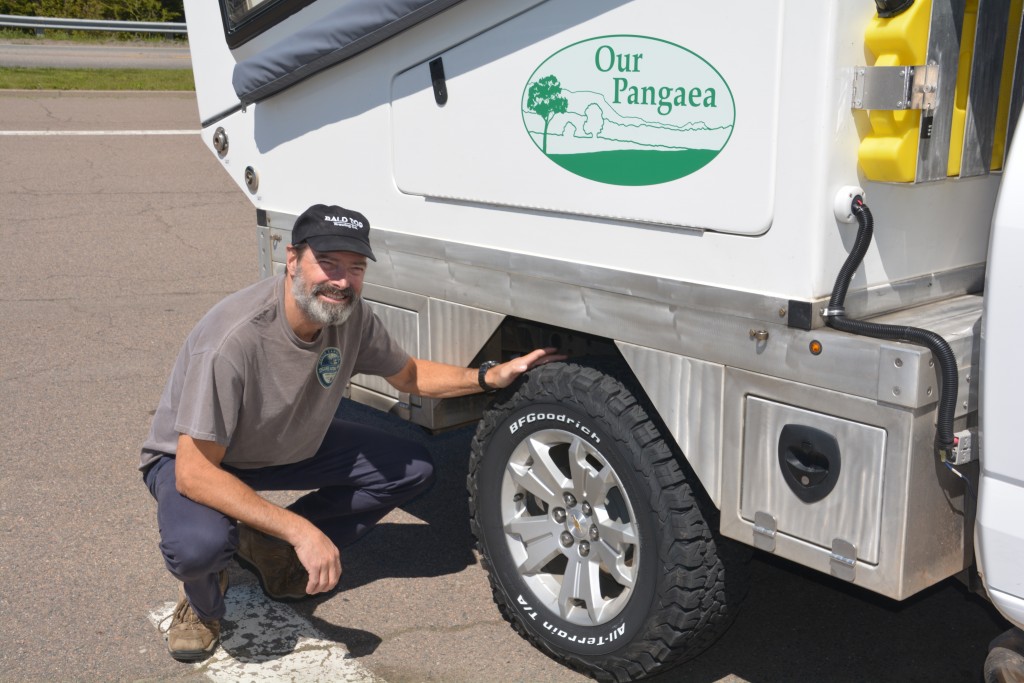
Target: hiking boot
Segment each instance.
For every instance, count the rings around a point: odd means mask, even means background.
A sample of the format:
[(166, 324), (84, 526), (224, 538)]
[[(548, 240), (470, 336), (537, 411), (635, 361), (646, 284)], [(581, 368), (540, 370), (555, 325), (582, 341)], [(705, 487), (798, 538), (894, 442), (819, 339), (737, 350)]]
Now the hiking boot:
[[(211, 655), (216, 648), (220, 634), (220, 621), (215, 619), (209, 620), (202, 620), (192, 608), (184, 592), (184, 586), (179, 585), (179, 601), (173, 613), (171, 624), (167, 632), (167, 644), (169, 652), (174, 659), (185, 662), (201, 661)], [(226, 570), (222, 570), (219, 577), (222, 594), (226, 593), (228, 578)]]
[(239, 545), (236, 552), (236, 558), (242, 566), (256, 574), (266, 595), (275, 600), (296, 600), (308, 597), (306, 590), (309, 578), (306, 570), (299, 560), (293, 547), (286, 542), (258, 531), (239, 522)]

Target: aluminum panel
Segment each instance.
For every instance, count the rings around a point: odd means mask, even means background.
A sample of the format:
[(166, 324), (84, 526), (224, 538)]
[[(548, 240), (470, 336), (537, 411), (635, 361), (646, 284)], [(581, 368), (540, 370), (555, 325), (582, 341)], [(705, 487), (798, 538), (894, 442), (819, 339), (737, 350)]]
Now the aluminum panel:
[(430, 349), (430, 358), (436, 361), (461, 366), (468, 366), (497, 329), (504, 317), (497, 313), (431, 298), (428, 305)]
[[(915, 379), (901, 372), (901, 396), (892, 396), (892, 384), (880, 384), (880, 368), (893, 361), (884, 354), (881, 341), (820, 328), (805, 331), (786, 327), (788, 300), (768, 295), (662, 278), (464, 244), (413, 236), (374, 228), (374, 248), (379, 260), (368, 271), (365, 297), (421, 312), (420, 353), (431, 359), (450, 358), (457, 364), (468, 364), (501, 316), (513, 316), (610, 338), (614, 341), (799, 381), (855, 395), (916, 407), (932, 405), (938, 396), (926, 390), (935, 377), (927, 348), (888, 342), (902, 350), (909, 371), (918, 373)], [(928, 328), (947, 338), (958, 358), (961, 381), (957, 415), (977, 409), (976, 390), (966, 381), (976, 363), (982, 297), (962, 293), (981, 289), (985, 269), (980, 265), (850, 293), (846, 304), (850, 316), (869, 319), (871, 310), (904, 308), (874, 321)], [(268, 211), (268, 221), (284, 243), (289, 242), (293, 217)], [(442, 326), (436, 333), (427, 322), (427, 298), (436, 300)], [(752, 344), (749, 332), (754, 326), (770, 334), (765, 344)], [(815, 358), (806, 349), (812, 338), (823, 342), (827, 352)], [(837, 373), (835, 367), (872, 368), (867, 372)], [(460, 338), (464, 322), (474, 328), (471, 337)], [(447, 315), (468, 316), (458, 324)], [(943, 300), (926, 304), (932, 297)]]
[[(410, 354), (416, 356), (420, 356), (419, 316), (417, 312), (391, 306), (373, 301), (369, 301), (371, 307), (381, 320), (392, 337)], [(383, 378), (361, 374), (352, 377), (352, 383), (396, 399), (400, 399), (400, 393)]]
[(273, 273), (273, 260), (271, 254), (271, 241), (270, 229), (262, 226), (257, 226), (257, 260), (259, 276), (261, 278), (270, 277)]
[(1008, 121), (1008, 129), (1003, 162), (1003, 168), (1015, 134), (1021, 111), (1024, 106), (1024, 14), (1018, 24), (1018, 40), (1016, 48), (1016, 58), (1014, 66), (1014, 72)]
[(724, 366), (625, 343), (619, 343), (618, 347), (704, 487), (716, 506), (720, 505), (721, 443), (721, 414), (724, 377)]
[[(748, 399), (752, 397), (824, 416), (842, 416), (846, 420), (885, 431), (885, 455), (881, 462), (881, 514), (879, 524), (877, 565), (858, 559), (853, 570), (855, 584), (896, 599), (903, 599), (960, 571), (970, 563), (970, 530), (973, 524), (973, 512), (965, 509), (967, 498), (964, 483), (939, 464), (933, 452), (934, 414), (928, 411), (916, 411), (726, 367), (724, 396), (721, 530), (724, 535), (754, 545), (758, 539), (757, 511), (750, 512), (751, 520), (741, 514), (741, 501), (748, 478), (744, 470), (747, 444), (755, 443), (757, 453), (771, 447), (778, 435), (746, 424)], [(774, 537), (776, 554), (827, 574), (833, 572), (833, 538), (828, 538), (823, 546), (780, 530)]]
[(966, 0), (934, 0), (932, 5), (931, 24), (926, 60), (928, 65), (937, 65), (940, 71), (938, 79), (937, 105), (932, 116), (923, 116), (919, 141), (917, 181), (939, 180), (947, 177), (950, 141), (952, 134), (952, 122), (960, 46), (960, 39), (964, 18)]
[(1009, 0), (979, 0), (971, 73), (960, 176), (965, 177), (987, 174), (990, 170), (995, 133), (1003, 57), (1010, 4)]
[[(834, 539), (839, 538), (856, 546), (858, 559), (875, 565), (879, 560), (882, 508), (882, 480), (885, 469), (886, 432), (882, 429), (750, 396), (746, 400), (740, 508), (741, 517), (752, 522), (758, 512), (766, 512), (776, 519), (778, 533), (804, 540), (831, 551)], [(817, 428), (837, 438), (842, 456), (839, 479), (831, 493), (822, 500), (812, 504), (805, 503), (792, 492), (781, 472), (778, 456), (779, 435), (786, 424), (797, 424)]]

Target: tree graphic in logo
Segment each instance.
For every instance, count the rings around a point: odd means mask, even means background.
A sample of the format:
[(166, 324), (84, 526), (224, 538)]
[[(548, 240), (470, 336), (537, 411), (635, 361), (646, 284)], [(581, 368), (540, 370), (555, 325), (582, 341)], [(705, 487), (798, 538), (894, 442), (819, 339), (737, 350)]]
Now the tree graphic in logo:
[(527, 108), (542, 117), (544, 121), (543, 144), (542, 151), (547, 154), (547, 139), (548, 127), (553, 117), (557, 114), (564, 114), (568, 108), (568, 101), (562, 94), (561, 85), (555, 75), (548, 75), (531, 84), (528, 93)]

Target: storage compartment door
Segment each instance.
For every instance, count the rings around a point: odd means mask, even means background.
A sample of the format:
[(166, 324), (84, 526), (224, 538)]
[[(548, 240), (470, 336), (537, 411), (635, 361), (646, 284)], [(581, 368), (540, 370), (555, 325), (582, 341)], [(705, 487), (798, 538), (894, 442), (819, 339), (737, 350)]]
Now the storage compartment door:
[[(881, 539), (883, 476), (885, 462), (886, 432), (882, 429), (751, 396), (746, 399), (740, 510), (742, 519), (753, 522), (757, 513), (766, 513), (775, 519), (778, 532), (830, 550), (837, 539), (850, 543), (857, 548), (857, 559), (874, 565), (878, 564)], [(788, 424), (794, 427), (789, 433), (801, 434), (800, 428), (806, 428), (806, 447), (799, 438), (788, 442), (798, 453), (780, 453), (780, 439)], [(826, 435), (832, 437), (839, 457), (829, 464), (828, 445)], [(833, 482), (825, 482), (823, 469), (836, 468)], [(832, 483), (825, 496), (820, 496), (826, 489), (810, 490), (821, 483)], [(786, 468), (797, 480), (792, 484), (787, 480)], [(809, 479), (801, 482), (803, 469)]]

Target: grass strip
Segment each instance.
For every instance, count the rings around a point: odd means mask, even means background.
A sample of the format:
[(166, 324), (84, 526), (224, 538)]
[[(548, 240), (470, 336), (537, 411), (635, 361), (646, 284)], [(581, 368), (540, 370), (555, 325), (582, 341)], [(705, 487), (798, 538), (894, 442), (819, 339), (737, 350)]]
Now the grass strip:
[(0, 67), (0, 89), (57, 90), (129, 90), (152, 91), (156, 90), (191, 91), (195, 90), (192, 71), (188, 69), (165, 70), (153, 69), (69, 69), (22, 67)]
[(90, 30), (72, 30), (46, 29), (43, 35), (36, 34), (34, 28), (6, 28), (0, 28), (0, 40), (27, 43), (43, 43), (62, 42), (104, 44), (142, 43), (169, 46), (188, 46), (187, 37), (182, 34), (175, 34), (171, 36), (155, 33), (130, 33), (121, 31), (113, 32)]

